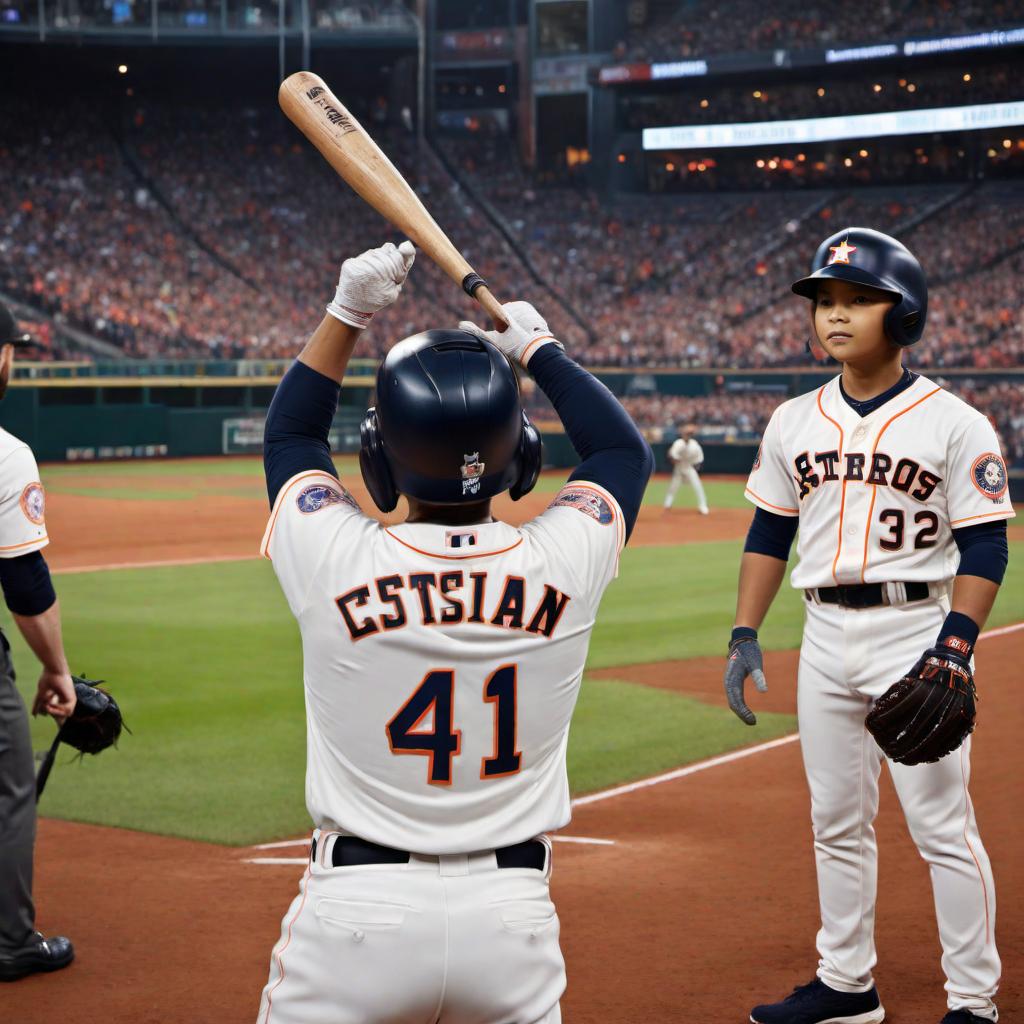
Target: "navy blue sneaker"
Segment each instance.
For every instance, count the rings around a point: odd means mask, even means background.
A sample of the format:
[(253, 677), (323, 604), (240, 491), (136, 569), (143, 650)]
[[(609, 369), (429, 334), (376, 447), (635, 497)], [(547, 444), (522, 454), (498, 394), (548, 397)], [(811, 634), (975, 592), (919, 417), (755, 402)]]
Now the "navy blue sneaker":
[(992, 1019), (979, 1016), (970, 1012), (969, 1010), (961, 1009), (950, 1011), (945, 1015), (940, 1024), (993, 1024)]
[(843, 993), (830, 988), (816, 978), (812, 982), (794, 989), (791, 995), (781, 1002), (758, 1006), (751, 1011), (750, 1020), (754, 1024), (880, 1024), (884, 1019), (884, 1011), (875, 988), (862, 993)]

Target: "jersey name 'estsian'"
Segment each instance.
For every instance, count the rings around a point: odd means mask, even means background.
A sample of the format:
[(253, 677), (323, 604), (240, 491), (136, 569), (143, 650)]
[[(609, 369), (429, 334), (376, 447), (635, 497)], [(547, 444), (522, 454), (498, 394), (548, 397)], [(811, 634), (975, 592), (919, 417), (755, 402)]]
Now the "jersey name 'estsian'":
[(803, 500), (811, 491), (823, 483), (846, 481), (862, 481), (870, 485), (891, 487), (909, 494), (918, 501), (927, 501), (943, 478), (924, 467), (917, 461), (909, 458), (895, 459), (886, 453), (877, 451), (869, 455), (859, 452), (842, 453), (837, 450), (813, 453), (813, 462), (809, 450), (794, 458), (799, 499)]
[[(490, 586), (487, 571), (465, 572), (455, 570), (382, 576), (353, 588), (334, 599), (352, 641), (403, 628), (414, 614), (424, 626), (478, 623), (513, 630), (520, 630), (551, 638), (571, 597), (549, 584), (544, 583), (542, 595), (527, 594), (525, 578), (509, 575), (496, 587)], [(380, 607), (379, 612), (370, 608), (371, 602)]]

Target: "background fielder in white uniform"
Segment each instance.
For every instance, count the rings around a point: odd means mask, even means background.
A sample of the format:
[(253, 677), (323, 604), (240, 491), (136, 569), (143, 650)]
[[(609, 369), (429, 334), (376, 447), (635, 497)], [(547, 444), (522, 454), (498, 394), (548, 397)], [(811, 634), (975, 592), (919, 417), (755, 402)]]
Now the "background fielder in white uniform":
[[(874, 701), (911, 668), (925, 649), (954, 635), (971, 648), (995, 597), (1006, 563), (1005, 520), (1014, 515), (1007, 493), (1007, 477), (994, 430), (982, 415), (932, 381), (901, 367), (901, 347), (915, 342), (923, 329), (927, 294), (917, 262), (896, 240), (865, 229), (848, 229), (824, 243), (815, 262), (818, 271), (793, 289), (814, 298), (813, 326), (826, 351), (843, 364), (843, 373), (819, 389), (779, 406), (766, 429), (745, 493), (758, 508), (744, 555), (726, 686), (732, 708), (749, 724), (755, 719), (743, 700), (742, 681), (748, 671), (765, 688), (756, 632), (781, 581), (790, 544), (799, 522), (798, 562), (790, 579), (808, 597), (798, 679), (799, 730), (811, 800), (821, 917), (817, 978), (780, 1003), (755, 1007), (750, 1020), (765, 1024), (875, 1024), (885, 1016), (872, 980), (877, 851), (872, 823), (878, 808), (878, 778), (883, 756), (863, 723)], [(942, 1024), (994, 1021), (1000, 962), (995, 946), (995, 886), (969, 797), (970, 737), (960, 748), (934, 764), (888, 764), (911, 835), (931, 871), (949, 1010)]]
[[(535, 838), (570, 821), (565, 759), (568, 731), (598, 605), (635, 517), (651, 467), (649, 449), (611, 394), (562, 353), (536, 311), (523, 302), (505, 306), (512, 325), (500, 336), (464, 323), (462, 331), (431, 332), (397, 345), (380, 369), (376, 415), (397, 487), (402, 437), (394, 436), (391, 379), (401, 395), (420, 386), (415, 362), (444, 394), (446, 374), (456, 372), (458, 398), (473, 407), (476, 378), (449, 369), (484, 359), (492, 374), (480, 408), (495, 407), (494, 369), (513, 389), (517, 433), (523, 420), (513, 369), (491, 343), (529, 367), (560, 413), (585, 462), (543, 514), (519, 528), (491, 519), (487, 483), (495, 469), (472, 433), (455, 441), (457, 456), (448, 468), (456, 500), (444, 507), (410, 495), (410, 520), (389, 528), (366, 516), (337, 478), (324, 446), (341, 377), (358, 333), (373, 311), (394, 300), (413, 260), (409, 245), (389, 246), (346, 261), (330, 313), (280, 387), (266, 425), (268, 488), (275, 500), (263, 544), (301, 629), (307, 714), (307, 806), (315, 825), (313, 859), (283, 924), (259, 1011), (259, 1024), (509, 1024), (556, 1023), (566, 976), (558, 942), (559, 922), (549, 896), (550, 844)], [(304, 410), (317, 408), (319, 445), (301, 439)], [(435, 424), (438, 436), (467, 429), (457, 421)], [(538, 859), (510, 866), (510, 856)]]
[(687, 483), (694, 489), (697, 499), (699, 513), (703, 515), (709, 514), (706, 496), (698, 471), (704, 460), (703, 450), (696, 439), (697, 427), (691, 423), (683, 428), (680, 436), (673, 442), (666, 455), (674, 467), (666, 492), (664, 507), (666, 511), (670, 509), (681, 484)]

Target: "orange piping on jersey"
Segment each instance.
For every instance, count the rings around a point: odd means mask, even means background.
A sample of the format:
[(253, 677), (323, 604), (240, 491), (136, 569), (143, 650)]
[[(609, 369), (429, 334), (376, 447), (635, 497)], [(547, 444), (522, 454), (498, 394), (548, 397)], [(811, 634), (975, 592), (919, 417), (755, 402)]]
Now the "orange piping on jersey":
[(264, 1024), (270, 1024), (273, 994), (283, 981), (285, 974), (282, 959), (283, 953), (290, 943), (292, 935), (292, 928), (301, 914), (305, 904), (308, 891), (308, 885), (310, 874), (310, 868), (308, 864), (302, 881), (303, 895), (301, 902), (294, 915), (288, 924), (286, 940), (274, 957), (277, 961), (279, 973), (279, 977), (267, 994), (267, 1012)]
[(750, 488), (746, 486), (745, 493), (752, 495), (759, 502), (782, 513), (793, 514), (799, 515), (799, 509), (794, 509), (785, 507), (777, 506), (765, 500)]
[(952, 527), (962, 523), (980, 519), (997, 518), (1003, 518), (1005, 519), (1014, 518), (1016, 514), (1012, 509), (1004, 509), (996, 512), (983, 514), (962, 518), (951, 522), (950, 525)]
[(404, 546), (420, 554), (433, 558), (438, 558), (448, 560), (465, 560), (484, 557), (490, 557), (504, 553), (517, 547), (522, 543), (524, 538), (520, 537), (516, 542), (504, 548), (492, 551), (482, 552), (475, 552), (464, 555), (447, 555), (420, 549), (398, 537), (390, 529), (385, 528), (384, 532)]
[(283, 506), (285, 496), (290, 489), (302, 480), (314, 476), (319, 476), (331, 479), (340, 484), (339, 480), (322, 470), (314, 470), (305, 472), (294, 477), (282, 488), (277, 497), (261, 552), (264, 557), (270, 560), (269, 547), (273, 532), (280, 511)]
[[(832, 565), (832, 573), (834, 581), (838, 583), (836, 568), (841, 553), (843, 524), (845, 508), (846, 481), (844, 472), (841, 493), (841, 501), (838, 525), (838, 542)], [(844, 433), (841, 425), (824, 411), (821, 401), (822, 394), (826, 385), (819, 389), (816, 399), (817, 408), (821, 415), (835, 426), (839, 433), (839, 461), (843, 459)]]
[(48, 537), (45, 533), (43, 536), (32, 540), (9, 546), (4, 546), (0, 547), (0, 551), (11, 551), (48, 541)]
[[(937, 387), (904, 409), (894, 414), (882, 427), (877, 436), (872, 449), (872, 462), (879, 443), (886, 430), (899, 417), (910, 411), (941, 390), (941, 387)], [(861, 578), (864, 583), (868, 558), (868, 550), (873, 514), (877, 493), (877, 484), (872, 484), (873, 489), (865, 529)]]
[(987, 888), (984, 875), (977, 857), (968, 837), (967, 832), (970, 817), (973, 809), (967, 783), (965, 760), (965, 744), (962, 744), (960, 750), (960, 758), (965, 800), (965, 819), (963, 833), (964, 840), (973, 859), (979, 874), (985, 907), (986, 937), (986, 943), (991, 941), (990, 919)]

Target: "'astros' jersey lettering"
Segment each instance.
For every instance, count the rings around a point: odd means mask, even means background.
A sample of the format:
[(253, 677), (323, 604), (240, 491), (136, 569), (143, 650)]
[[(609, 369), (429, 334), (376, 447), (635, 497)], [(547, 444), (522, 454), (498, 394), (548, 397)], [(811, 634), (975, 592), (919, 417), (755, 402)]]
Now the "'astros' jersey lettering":
[(943, 582), (955, 575), (959, 557), (951, 529), (1015, 516), (1007, 492), (1007, 475), (994, 430), (984, 415), (924, 377), (868, 415), (861, 418), (842, 398), (838, 376), (819, 389), (786, 402), (773, 413), (748, 480), (746, 496), (764, 510), (786, 516), (799, 516), (798, 563), (792, 574), (792, 586), (802, 588), (878, 582)]
[(460, 527), (420, 523), (385, 527), (361, 513), (352, 496), (331, 476), (315, 471), (296, 475), (278, 494), (263, 543), (301, 630), (307, 712), (307, 807), (317, 826), (346, 830), (370, 841), (425, 854), (461, 853), (513, 844), (567, 823), (570, 817), (565, 758), (569, 727), (600, 597), (613, 575), (625, 537), (622, 515), (614, 499), (599, 486), (578, 482), (567, 485), (543, 514), (519, 528), (500, 522)]
[(38, 550), (48, 544), (44, 515), (45, 507), (44, 491), (33, 454), (27, 445), (0, 427), (0, 557), (11, 558)]
[(698, 442), (693, 439), (686, 440), (678, 437), (669, 448), (668, 456), (673, 463), (683, 467), (691, 467), (701, 464), (704, 459), (704, 453)]

